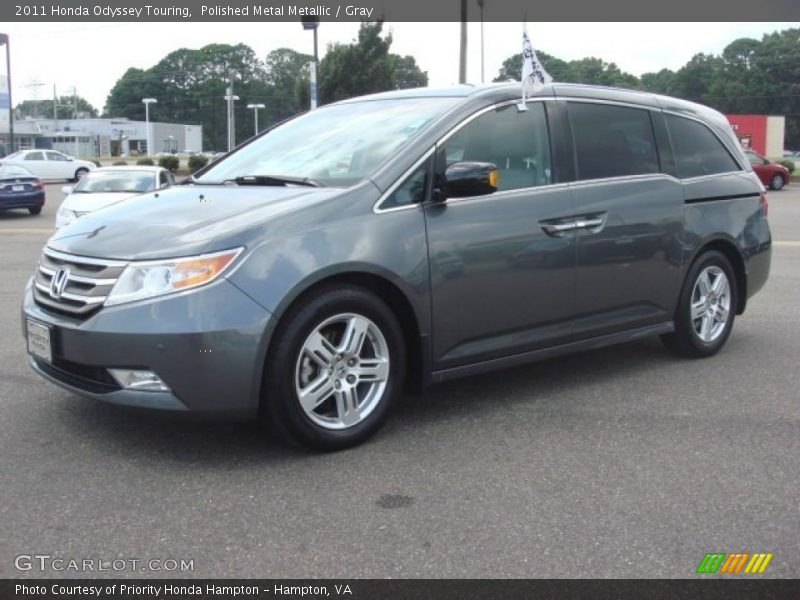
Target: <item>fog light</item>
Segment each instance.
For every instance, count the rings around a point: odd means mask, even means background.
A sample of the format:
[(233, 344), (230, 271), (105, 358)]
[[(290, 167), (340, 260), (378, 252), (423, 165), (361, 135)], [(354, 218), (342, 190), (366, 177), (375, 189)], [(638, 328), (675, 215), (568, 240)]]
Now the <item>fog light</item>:
[(148, 370), (112, 369), (107, 369), (122, 388), (140, 391), (148, 391), (169, 392), (170, 388), (153, 372)]

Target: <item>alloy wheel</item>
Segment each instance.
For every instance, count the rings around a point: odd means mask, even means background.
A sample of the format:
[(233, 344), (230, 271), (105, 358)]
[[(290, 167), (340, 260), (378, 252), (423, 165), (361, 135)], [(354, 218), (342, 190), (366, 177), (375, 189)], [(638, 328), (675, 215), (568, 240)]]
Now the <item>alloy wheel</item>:
[(730, 283), (724, 271), (717, 266), (711, 265), (702, 270), (696, 280), (693, 289), (690, 307), (690, 316), (695, 333), (702, 342), (711, 343), (718, 339), (724, 331), (730, 317), (731, 295)]

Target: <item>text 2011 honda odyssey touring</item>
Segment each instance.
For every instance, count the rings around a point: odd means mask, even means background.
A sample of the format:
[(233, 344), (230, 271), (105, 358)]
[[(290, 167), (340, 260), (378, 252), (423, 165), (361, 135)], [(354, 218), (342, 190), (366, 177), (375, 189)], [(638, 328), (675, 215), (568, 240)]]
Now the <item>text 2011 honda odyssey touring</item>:
[(557, 84), (545, 88), (519, 107), (520, 84), (388, 93), (332, 104), (285, 122), (200, 171), (184, 185), (148, 194), (80, 219), (51, 237), (25, 293), (23, 323), (32, 367), (43, 376), (77, 393), (123, 405), (231, 416), (261, 416), (283, 436), (317, 449), (335, 449), (361, 442), (381, 426), (402, 389), (655, 334), (681, 355), (701, 357), (716, 353), (729, 337), (734, 319), (768, 278), (771, 252), (766, 196), (723, 115), (700, 105), (640, 92)]

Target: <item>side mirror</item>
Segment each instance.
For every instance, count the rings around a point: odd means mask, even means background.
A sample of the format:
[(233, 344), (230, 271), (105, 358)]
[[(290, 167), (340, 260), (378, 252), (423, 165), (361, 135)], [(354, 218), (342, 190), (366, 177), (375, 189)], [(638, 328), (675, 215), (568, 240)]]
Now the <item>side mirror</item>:
[(62, 188), (62, 192), (66, 195), (72, 194), (73, 186), (65, 186), (63, 187)]
[(465, 161), (451, 164), (446, 170), (439, 186), (439, 193), (435, 195), (441, 200), (448, 198), (469, 197), (490, 194), (497, 190), (498, 174), (496, 165), (490, 163)]

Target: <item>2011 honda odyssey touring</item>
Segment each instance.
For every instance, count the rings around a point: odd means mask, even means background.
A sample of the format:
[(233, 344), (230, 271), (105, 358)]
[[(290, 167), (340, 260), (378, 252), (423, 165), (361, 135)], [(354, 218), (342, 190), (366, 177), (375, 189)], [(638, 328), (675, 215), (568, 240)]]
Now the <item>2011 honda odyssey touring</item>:
[(23, 324), (31, 366), (44, 377), (73, 392), (122, 405), (236, 417), (261, 417), (283, 437), (316, 449), (338, 449), (361, 442), (379, 429), (402, 390), (561, 354), (659, 334), (670, 349), (684, 356), (703, 357), (716, 353), (728, 339), (735, 318), (767, 280), (772, 250), (765, 193), (723, 115), (703, 106), (647, 93), (574, 85), (551, 84), (521, 105), (519, 83), (496, 86), (390, 92), (329, 105), (282, 123), (201, 170), (182, 185), (144, 195), (73, 222), (49, 239), (23, 299)]

